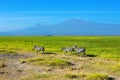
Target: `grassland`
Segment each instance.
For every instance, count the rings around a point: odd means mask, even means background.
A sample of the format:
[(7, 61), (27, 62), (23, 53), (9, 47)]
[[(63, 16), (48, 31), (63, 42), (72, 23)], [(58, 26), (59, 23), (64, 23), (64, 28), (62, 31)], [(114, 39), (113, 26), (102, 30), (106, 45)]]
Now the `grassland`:
[[(119, 80), (120, 78), (120, 36), (1, 36), (0, 39), (0, 79), (7, 80), (5, 79), (16, 80), (73, 80), (71, 79), (78, 80), (110, 80), (113, 78), (117, 80)], [(76, 45), (80, 47), (86, 47), (87, 51), (86, 50), (87, 57), (82, 57), (75, 54), (77, 53), (70, 53), (64, 54), (64, 52), (61, 52), (61, 47), (72, 46)], [(36, 52), (31, 50), (34, 45), (43, 46), (45, 47), (46, 51), (45, 50), (45, 55), (40, 54), (36, 54)], [(16, 74), (18, 76), (13, 76)], [(13, 67), (15, 68), (13, 70), (12, 66)], [(18, 65), (17, 67), (15, 66)]]

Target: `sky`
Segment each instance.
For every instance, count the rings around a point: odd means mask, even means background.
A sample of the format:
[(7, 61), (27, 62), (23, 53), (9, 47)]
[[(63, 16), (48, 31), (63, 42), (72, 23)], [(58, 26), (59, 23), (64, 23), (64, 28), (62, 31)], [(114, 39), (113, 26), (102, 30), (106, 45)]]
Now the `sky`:
[(12, 30), (21, 29), (27, 27), (32, 26), (36, 24), (41, 24), (45, 25), (56, 24), (63, 22), (66, 20), (72, 19), (74, 18), (78, 18), (89, 21), (101, 23), (105, 23), (120, 24), (120, 0), (0, 0), (0, 32), (8, 31)]

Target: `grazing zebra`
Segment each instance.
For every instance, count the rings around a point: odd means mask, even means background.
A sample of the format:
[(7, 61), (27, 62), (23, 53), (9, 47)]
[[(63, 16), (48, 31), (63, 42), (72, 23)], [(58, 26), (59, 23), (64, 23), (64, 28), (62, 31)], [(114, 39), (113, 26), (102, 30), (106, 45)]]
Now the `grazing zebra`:
[(76, 53), (78, 53), (82, 52), (84, 56), (86, 54), (85, 51), (86, 53), (86, 48), (85, 47), (81, 47), (79, 48), (75, 48)]
[(71, 54), (74, 50), (74, 48), (72, 47), (62, 47), (61, 51), (67, 52), (71, 52)]
[(44, 53), (45, 49), (43, 46), (34, 46), (32, 50), (36, 50), (38, 55), (39, 50), (40, 51), (42, 51), (42, 55)]

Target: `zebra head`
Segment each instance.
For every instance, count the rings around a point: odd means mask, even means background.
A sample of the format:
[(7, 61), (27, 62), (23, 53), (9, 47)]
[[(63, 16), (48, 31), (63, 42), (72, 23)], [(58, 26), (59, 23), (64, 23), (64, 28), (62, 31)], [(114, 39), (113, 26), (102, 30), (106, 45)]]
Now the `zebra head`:
[(77, 45), (73, 45), (73, 49), (76, 49), (77, 47)]
[(34, 45), (32, 49), (33, 50), (34, 50), (38, 47)]
[(66, 49), (65, 47), (62, 47), (61, 50), (62, 51)]

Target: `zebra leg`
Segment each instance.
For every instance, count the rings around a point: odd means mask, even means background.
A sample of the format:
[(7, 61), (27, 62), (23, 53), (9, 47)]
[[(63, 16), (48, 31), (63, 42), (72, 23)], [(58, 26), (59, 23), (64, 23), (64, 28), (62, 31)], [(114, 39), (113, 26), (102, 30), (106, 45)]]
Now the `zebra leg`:
[(77, 56), (80, 56), (80, 52), (77, 52)]
[(86, 56), (85, 50), (83, 53), (83, 56)]
[(85, 56), (85, 52), (80, 52), (82, 53), (82, 57), (84, 57)]
[(44, 54), (44, 51), (42, 51), (42, 54)]
[(65, 56), (67, 52), (65, 49), (64, 53), (65, 51)]
[(38, 50), (37, 53), (38, 55)]
[(83, 55), (85, 55), (85, 51), (84, 50)]
[(71, 53), (72, 55), (72, 51), (70, 51)]

